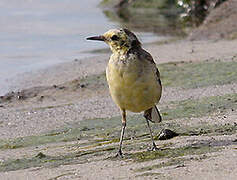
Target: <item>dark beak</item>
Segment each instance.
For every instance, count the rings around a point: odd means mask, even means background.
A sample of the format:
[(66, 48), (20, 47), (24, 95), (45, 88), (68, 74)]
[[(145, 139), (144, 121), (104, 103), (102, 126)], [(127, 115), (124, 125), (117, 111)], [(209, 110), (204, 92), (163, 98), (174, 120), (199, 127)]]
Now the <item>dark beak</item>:
[(100, 36), (89, 37), (85, 39), (90, 40), (104, 41), (105, 40), (104, 36), (100, 35)]

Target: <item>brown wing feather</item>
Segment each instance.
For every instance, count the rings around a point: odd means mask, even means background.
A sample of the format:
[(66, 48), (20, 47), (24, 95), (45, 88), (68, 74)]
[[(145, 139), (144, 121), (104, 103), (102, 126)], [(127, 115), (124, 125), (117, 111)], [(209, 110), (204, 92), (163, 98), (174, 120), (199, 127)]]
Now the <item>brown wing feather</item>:
[(160, 74), (158, 68), (157, 68), (155, 63), (150, 53), (149, 53), (143, 49), (141, 48), (143, 47), (132, 47), (132, 49), (131, 47), (127, 53), (127, 55), (128, 57), (131, 52), (131, 54), (135, 54), (137, 55), (139, 59), (143, 60), (148, 61), (151, 63), (155, 65), (156, 69), (157, 80), (160, 85), (161, 85)]
[(158, 109), (156, 106), (153, 107), (145, 111), (144, 112), (144, 117), (154, 123), (158, 123), (162, 121), (162, 118)]
[[(155, 62), (154, 61), (151, 55), (149, 54), (151, 53), (149, 53), (143, 49), (141, 48), (142, 53), (140, 54), (144, 57), (141, 57), (141, 58), (150, 62), (156, 66)], [(160, 74), (158, 68), (156, 67), (156, 70), (157, 80), (161, 86)]]

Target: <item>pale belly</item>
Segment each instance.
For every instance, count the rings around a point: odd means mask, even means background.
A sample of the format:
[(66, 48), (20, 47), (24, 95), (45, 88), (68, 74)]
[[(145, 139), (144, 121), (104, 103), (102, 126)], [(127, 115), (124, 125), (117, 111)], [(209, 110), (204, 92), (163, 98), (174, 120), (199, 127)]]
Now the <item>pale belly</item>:
[(112, 65), (107, 67), (106, 74), (111, 96), (115, 103), (122, 109), (128, 110), (134, 112), (139, 112), (144, 111), (154, 106), (160, 100), (161, 94), (161, 88), (158, 82), (154, 72), (150, 71), (145, 72), (141, 73), (139, 69), (129, 68), (122, 71), (118, 69)]

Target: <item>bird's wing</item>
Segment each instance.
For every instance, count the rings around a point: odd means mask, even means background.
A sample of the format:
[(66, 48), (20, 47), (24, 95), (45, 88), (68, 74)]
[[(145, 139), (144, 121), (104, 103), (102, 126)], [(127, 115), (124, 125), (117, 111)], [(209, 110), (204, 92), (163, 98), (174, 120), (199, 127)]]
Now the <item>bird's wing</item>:
[(145, 111), (144, 112), (144, 117), (150, 121), (154, 123), (160, 123), (162, 120), (162, 118), (158, 109), (156, 106), (153, 107)]
[[(158, 69), (151, 55), (146, 51), (142, 49), (140, 49), (138, 56), (141, 56), (138, 58), (144, 61), (148, 61), (152, 64), (153, 64), (157, 81), (160, 85), (161, 89), (162, 87), (160, 78), (160, 74)], [(144, 116), (149, 120), (154, 123), (158, 123), (162, 121), (161, 115), (160, 115), (159, 111), (156, 106), (155, 106), (150, 109), (149, 109), (144, 112)]]
[(162, 121), (162, 118), (158, 109), (155, 105), (152, 109), (152, 113), (151, 114), (152, 120), (156, 123), (158, 123)]
[(161, 85), (160, 74), (155, 62), (154, 61), (151, 55), (149, 55), (151, 54), (146, 51), (142, 49), (143, 52), (139, 55), (144, 57), (139, 57), (142, 59), (146, 61), (146, 60), (152, 63), (152, 65), (153, 63), (156, 69), (156, 74), (158, 83)]

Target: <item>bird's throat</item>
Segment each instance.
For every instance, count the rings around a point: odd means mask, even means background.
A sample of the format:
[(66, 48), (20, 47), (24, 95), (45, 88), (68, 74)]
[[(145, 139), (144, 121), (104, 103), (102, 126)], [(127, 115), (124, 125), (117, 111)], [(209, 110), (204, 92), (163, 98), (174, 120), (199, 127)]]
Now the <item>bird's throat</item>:
[(120, 47), (122, 46), (118, 46), (116, 47), (111, 47), (111, 51), (115, 54), (122, 55), (126, 55), (130, 48), (131, 47), (124, 46)]

